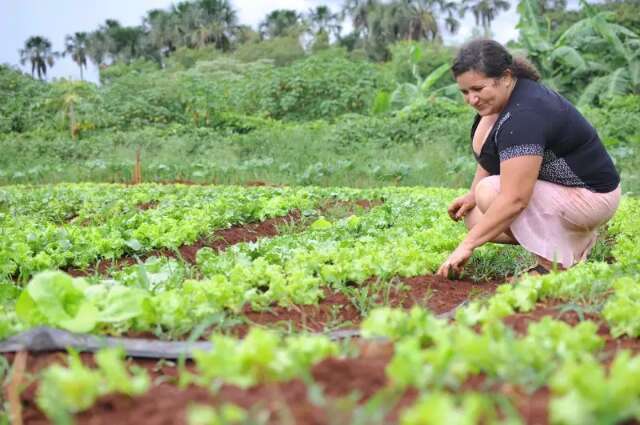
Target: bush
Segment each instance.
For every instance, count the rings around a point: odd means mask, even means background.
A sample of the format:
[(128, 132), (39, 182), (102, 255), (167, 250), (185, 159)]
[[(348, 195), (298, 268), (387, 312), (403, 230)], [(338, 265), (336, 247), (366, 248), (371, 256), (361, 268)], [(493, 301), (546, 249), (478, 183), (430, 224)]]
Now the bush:
[(276, 38), (250, 43), (240, 45), (233, 55), (237, 59), (244, 62), (252, 62), (265, 59), (269, 59), (277, 66), (283, 66), (288, 65), (299, 59), (304, 57), (305, 53), (297, 37), (276, 37)]
[[(415, 84), (416, 80), (413, 74), (411, 62), (410, 58), (412, 47), (416, 42), (403, 41), (393, 44), (390, 48), (392, 59), (384, 65), (398, 83), (410, 83)], [(438, 43), (430, 43), (422, 42), (418, 44), (422, 52), (422, 57), (418, 64), (418, 72), (424, 78), (437, 68), (444, 63), (452, 63), (454, 56), (453, 50)], [(436, 87), (437, 88), (454, 83), (453, 76), (447, 78), (443, 78)]]
[(344, 113), (360, 113), (368, 111), (378, 89), (392, 87), (392, 82), (385, 78), (376, 65), (363, 61), (350, 60), (343, 50), (329, 49), (286, 67), (275, 69), (264, 75), (254, 83), (254, 96), (258, 99), (257, 110), (273, 118), (291, 120), (332, 119)]
[(45, 125), (50, 118), (48, 114), (43, 112), (42, 107), (47, 101), (51, 88), (49, 84), (26, 75), (18, 70), (5, 65), (0, 65), (0, 97), (2, 101), (0, 105), (0, 133), (29, 131)]
[(632, 145), (640, 143), (640, 96), (636, 95), (627, 95), (627, 96), (615, 98), (599, 108), (589, 107), (583, 111), (588, 119), (597, 130), (601, 138), (607, 146)]

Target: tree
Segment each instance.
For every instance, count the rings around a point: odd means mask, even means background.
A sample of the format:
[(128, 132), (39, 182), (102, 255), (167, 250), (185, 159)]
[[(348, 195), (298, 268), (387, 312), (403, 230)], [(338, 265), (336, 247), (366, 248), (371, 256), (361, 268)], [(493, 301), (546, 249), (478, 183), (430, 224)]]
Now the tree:
[(87, 51), (89, 57), (96, 65), (101, 66), (106, 65), (107, 62), (112, 63), (118, 60), (128, 63), (132, 60), (141, 56), (145, 53), (144, 42), (145, 31), (142, 26), (130, 27), (123, 26), (116, 20), (108, 19), (96, 30), (89, 34), (88, 39)]
[(228, 0), (199, 0), (194, 2), (183, 2), (173, 6), (170, 13), (173, 19), (172, 39), (179, 46), (194, 48), (201, 48), (212, 43), (219, 50), (227, 51), (231, 48), (232, 42), (239, 30), (236, 11), (232, 7)]
[(31, 65), (31, 75), (34, 76), (34, 71), (37, 72), (38, 78), (42, 79), (46, 77), (47, 65), (50, 69), (54, 64), (54, 60), (57, 55), (58, 54), (52, 51), (52, 44), (47, 38), (40, 36), (32, 36), (26, 40), (24, 49), (19, 50), (21, 64), (23, 65), (30, 61)]
[(317, 38), (323, 34), (328, 35), (332, 34), (336, 37), (338, 37), (341, 29), (339, 22), (339, 15), (331, 11), (331, 9), (326, 6), (318, 6), (314, 9), (309, 10), (306, 20), (308, 29), (313, 36)]
[(177, 21), (176, 17), (170, 12), (158, 9), (154, 9), (147, 12), (146, 16), (143, 20), (143, 26), (145, 30), (147, 39), (151, 45), (160, 52), (162, 56), (166, 57), (176, 50), (178, 43), (179, 35)]
[(226, 51), (230, 48), (232, 39), (238, 27), (237, 19), (237, 15), (231, 6), (228, 0), (199, 0), (195, 5), (199, 12), (195, 21), (196, 27), (194, 32), (195, 36), (193, 39), (198, 47), (211, 43), (219, 50)]
[(72, 59), (80, 68), (80, 77), (83, 81), (83, 68), (87, 68), (87, 58), (88, 36), (86, 32), (76, 32), (73, 36), (68, 34), (65, 38), (65, 49), (62, 56), (70, 55)]
[(387, 47), (391, 44), (401, 40), (417, 41), (422, 40), (441, 40), (441, 31), (437, 20), (441, 14), (448, 14), (445, 25), (449, 30), (457, 30), (458, 22), (453, 15), (456, 3), (438, 0), (396, 0), (389, 3), (381, 3), (369, 10), (367, 17), (367, 31), (365, 49), (372, 60), (387, 60), (390, 54)]
[(369, 15), (374, 9), (380, 5), (379, 0), (347, 0), (343, 7), (342, 13), (343, 17), (350, 16), (355, 33), (360, 34), (367, 35), (369, 27)]
[(259, 32), (263, 38), (271, 38), (289, 36), (299, 34), (302, 29), (302, 22), (301, 17), (295, 10), (279, 9), (273, 11), (268, 14), (263, 22), (259, 26)]
[(481, 25), (486, 30), (490, 29), (491, 23), (497, 16), (501, 10), (506, 11), (509, 9), (510, 5), (508, 1), (504, 0), (463, 0), (460, 12), (461, 17), (465, 15), (467, 11), (471, 11), (474, 16), (476, 25)]
[(567, 0), (539, 0), (541, 14), (546, 14), (552, 12), (565, 12), (567, 5)]

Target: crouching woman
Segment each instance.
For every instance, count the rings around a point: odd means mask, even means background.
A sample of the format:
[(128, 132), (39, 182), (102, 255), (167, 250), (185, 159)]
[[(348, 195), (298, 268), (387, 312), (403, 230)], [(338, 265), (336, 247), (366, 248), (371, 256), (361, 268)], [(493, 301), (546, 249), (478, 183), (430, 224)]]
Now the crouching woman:
[(465, 195), (454, 200), (447, 211), (453, 220), (464, 219), (469, 233), (438, 270), (438, 274), (445, 277), (459, 272), (476, 248), (488, 242), (519, 244), (537, 257), (535, 272), (544, 274), (553, 267), (568, 268), (585, 258), (595, 243), (598, 229), (614, 215), (620, 200), (620, 178), (596, 131), (570, 102), (554, 91), (539, 83), (539, 76), (535, 68), (523, 59), (515, 58), (500, 44), (491, 40), (475, 40), (462, 47), (451, 69), (465, 100), (477, 113), (471, 129), (471, 144), (477, 167), (470, 191)]

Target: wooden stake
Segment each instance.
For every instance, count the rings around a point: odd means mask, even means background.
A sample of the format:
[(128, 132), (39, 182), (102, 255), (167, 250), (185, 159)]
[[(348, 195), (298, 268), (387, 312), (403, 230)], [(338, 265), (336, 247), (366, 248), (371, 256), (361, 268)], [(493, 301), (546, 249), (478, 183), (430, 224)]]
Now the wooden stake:
[(138, 146), (138, 148), (136, 152), (136, 162), (134, 167), (133, 178), (132, 184), (139, 184), (142, 182), (141, 167), (141, 161), (140, 154), (141, 150)]

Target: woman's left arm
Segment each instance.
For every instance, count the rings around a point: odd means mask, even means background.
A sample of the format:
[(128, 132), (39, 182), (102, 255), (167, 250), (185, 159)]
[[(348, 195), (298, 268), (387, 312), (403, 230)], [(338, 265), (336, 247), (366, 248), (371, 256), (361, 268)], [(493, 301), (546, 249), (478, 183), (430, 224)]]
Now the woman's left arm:
[(503, 161), (500, 165), (501, 171), (500, 176), (501, 190), (482, 218), (469, 232), (465, 238), (456, 249), (440, 267), (437, 274), (447, 278), (450, 271), (459, 273), (466, 262), (470, 257), (474, 249), (494, 239), (507, 230), (520, 213), (526, 208), (533, 192), (534, 187), (537, 180), (543, 157), (534, 155), (516, 157)]

